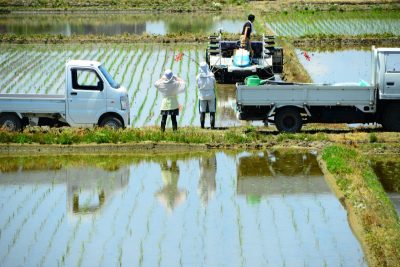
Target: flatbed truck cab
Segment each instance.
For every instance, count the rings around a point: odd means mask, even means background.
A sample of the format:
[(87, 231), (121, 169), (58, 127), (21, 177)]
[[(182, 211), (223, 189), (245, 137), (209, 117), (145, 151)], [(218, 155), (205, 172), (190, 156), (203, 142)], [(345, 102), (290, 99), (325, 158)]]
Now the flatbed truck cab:
[(38, 125), (82, 127), (107, 126), (114, 128), (123, 128), (128, 126), (130, 122), (129, 109), (129, 101), (126, 89), (118, 84), (101, 64), (101, 62), (85, 60), (71, 60), (66, 63), (65, 70), (65, 91), (64, 95), (31, 94), (0, 94), (0, 128), (4, 128), (15, 131), (22, 129), (25, 125)]

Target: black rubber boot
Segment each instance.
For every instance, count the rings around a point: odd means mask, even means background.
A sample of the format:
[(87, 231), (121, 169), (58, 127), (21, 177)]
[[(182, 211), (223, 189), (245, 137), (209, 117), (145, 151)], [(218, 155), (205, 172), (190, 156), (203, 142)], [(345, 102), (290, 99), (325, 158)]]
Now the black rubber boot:
[(204, 130), (205, 120), (205, 113), (203, 112), (200, 113), (200, 118), (201, 128), (203, 128)]
[(215, 129), (215, 112), (211, 112), (210, 115), (210, 119), (211, 129)]
[(171, 115), (171, 119), (173, 128), (173, 131), (177, 131), (177, 120), (175, 115)]
[(167, 115), (162, 115), (161, 124), (161, 131), (164, 132), (165, 132), (166, 121), (167, 119)]

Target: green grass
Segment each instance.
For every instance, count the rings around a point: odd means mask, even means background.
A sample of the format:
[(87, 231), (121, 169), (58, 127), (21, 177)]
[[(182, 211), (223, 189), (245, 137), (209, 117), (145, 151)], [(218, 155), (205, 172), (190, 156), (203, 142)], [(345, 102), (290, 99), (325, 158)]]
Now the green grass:
[(357, 229), (361, 229), (359, 235), (361, 241), (366, 249), (365, 253), (371, 266), (397, 266), (400, 261), (400, 222), (397, 213), (378, 179), (366, 158), (359, 152), (352, 148), (341, 146), (329, 146), (322, 150), (322, 159), (325, 161), (327, 169), (333, 176), (340, 191), (344, 195), (346, 205), (348, 209), (356, 218)]
[(111, 144), (122, 143), (131, 143), (148, 141), (157, 142), (189, 143), (198, 144), (237, 144), (264, 143), (272, 141), (284, 142), (293, 140), (296, 141), (323, 141), (327, 139), (326, 135), (322, 133), (314, 134), (301, 133), (295, 134), (280, 134), (276, 135), (264, 131), (264, 128), (250, 127), (234, 127), (227, 130), (215, 130), (201, 129), (197, 127), (187, 127), (179, 128), (176, 133), (169, 129), (163, 134), (158, 127), (130, 128), (118, 130), (113, 130), (109, 128), (102, 128), (80, 129), (66, 127), (64, 128), (52, 128), (28, 127), (22, 132), (14, 132), (0, 131), (0, 143), (35, 144), (59, 144), (63, 145), (96, 143), (98, 144), (107, 143)]

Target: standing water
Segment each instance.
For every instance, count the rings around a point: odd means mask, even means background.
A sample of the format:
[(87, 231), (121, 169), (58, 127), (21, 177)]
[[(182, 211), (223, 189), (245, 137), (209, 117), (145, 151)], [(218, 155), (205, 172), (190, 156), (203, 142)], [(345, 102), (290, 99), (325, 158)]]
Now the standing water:
[(43, 158), (3, 158), (0, 165), (0, 266), (184, 266), (365, 266), (366, 262), (360, 246), (349, 227), (345, 210), (327, 186), (313, 154), (273, 153), (268, 151), (253, 153), (222, 152), (185, 155), (166, 155), (154, 157), (91, 157), (78, 156)]

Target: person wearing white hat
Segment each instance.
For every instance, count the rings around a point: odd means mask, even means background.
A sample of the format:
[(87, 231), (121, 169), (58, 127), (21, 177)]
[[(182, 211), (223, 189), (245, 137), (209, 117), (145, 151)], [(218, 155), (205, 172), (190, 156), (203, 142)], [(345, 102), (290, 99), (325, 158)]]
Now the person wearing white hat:
[(216, 81), (213, 72), (209, 70), (209, 66), (205, 61), (200, 63), (199, 73), (196, 78), (197, 82), (197, 86), (199, 91), (199, 107), (201, 128), (204, 128), (205, 120), (205, 114), (210, 112), (210, 121), (211, 129), (215, 129), (215, 122), (216, 102), (215, 87)]
[(174, 76), (173, 72), (169, 69), (167, 69), (162, 77), (157, 81), (156, 80), (155, 86), (159, 91), (163, 97), (161, 105), (161, 114), (162, 118), (161, 123), (161, 129), (164, 133), (166, 124), (167, 116), (170, 114), (173, 128), (173, 132), (177, 130), (177, 122), (176, 118), (179, 114), (179, 104), (177, 98), (177, 94), (184, 92), (185, 88), (185, 81), (177, 76)]

